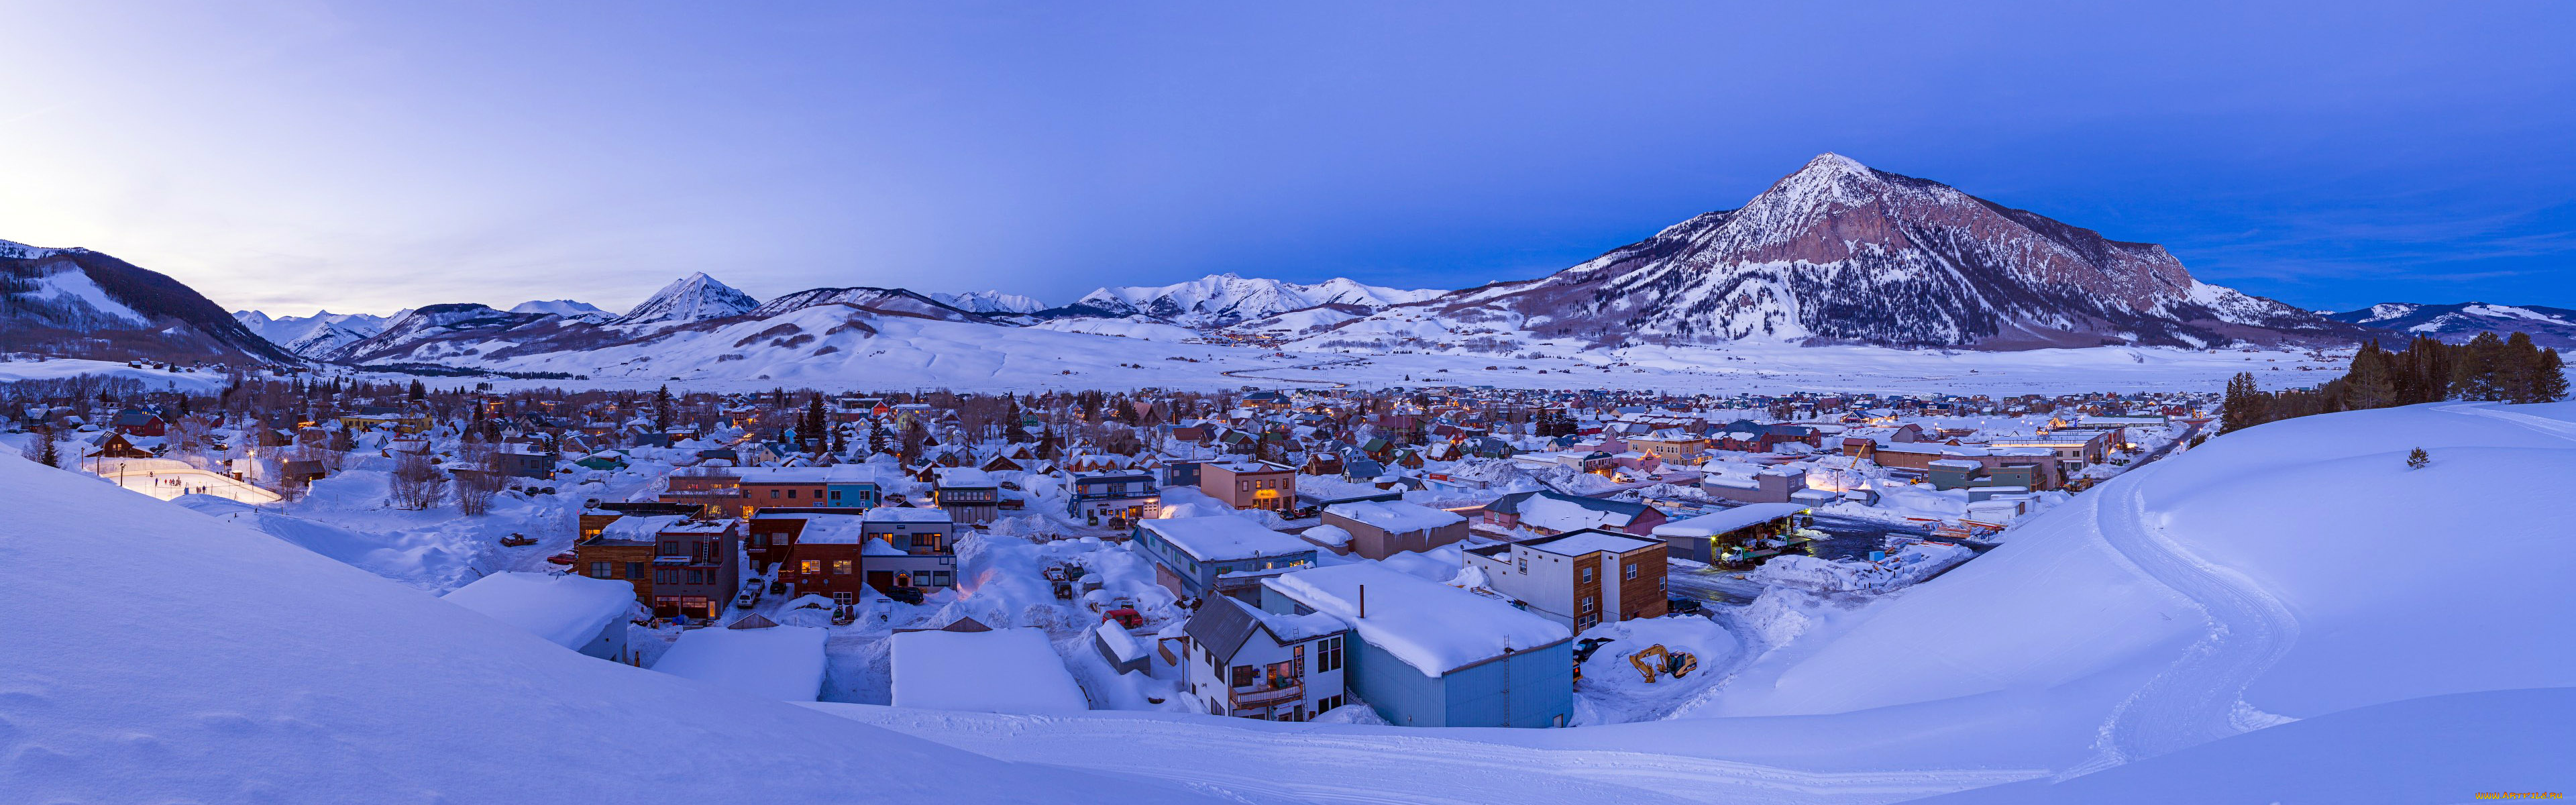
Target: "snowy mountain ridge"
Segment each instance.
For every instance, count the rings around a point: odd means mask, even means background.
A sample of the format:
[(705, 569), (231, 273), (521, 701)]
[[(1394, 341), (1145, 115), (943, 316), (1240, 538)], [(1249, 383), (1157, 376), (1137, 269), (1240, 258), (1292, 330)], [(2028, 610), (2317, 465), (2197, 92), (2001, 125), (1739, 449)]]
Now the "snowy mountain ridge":
[(1110, 318), (1141, 314), (1192, 327), (1220, 327), (1291, 311), (1330, 305), (1347, 305), (1373, 309), (1436, 298), (1444, 292), (1434, 290), (1406, 290), (1367, 285), (1343, 277), (1309, 285), (1264, 278), (1245, 278), (1230, 272), (1164, 286), (1102, 287), (1078, 299), (1068, 307), (1090, 309)]
[(704, 272), (698, 272), (670, 283), (614, 321), (618, 325), (683, 324), (738, 315), (750, 311), (760, 304), (754, 298), (715, 280)]
[(1028, 314), (1047, 309), (1047, 305), (1032, 297), (995, 290), (984, 290), (959, 294), (939, 293), (929, 294), (929, 298), (960, 309), (977, 313)]
[(2465, 343), (2481, 333), (2491, 332), (2503, 337), (2515, 332), (2526, 332), (2538, 346), (2561, 349), (2576, 348), (2576, 310), (2534, 305), (2498, 305), (2479, 301), (2449, 304), (2383, 303), (2359, 310), (2328, 314), (2327, 318), (2342, 322), (2392, 329), (2411, 336), (2429, 336), (2447, 343)]

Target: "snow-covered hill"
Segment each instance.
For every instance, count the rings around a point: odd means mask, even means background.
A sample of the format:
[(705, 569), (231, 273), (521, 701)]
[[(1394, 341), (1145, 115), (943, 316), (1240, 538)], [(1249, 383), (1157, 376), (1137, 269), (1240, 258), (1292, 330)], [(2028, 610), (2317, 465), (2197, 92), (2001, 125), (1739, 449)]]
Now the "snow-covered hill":
[(176, 361), (291, 362), (295, 357), (244, 326), (222, 308), (175, 279), (89, 249), (36, 247), (0, 240), (0, 349), (51, 355), (116, 359), (145, 358)]
[(1166, 286), (1103, 287), (1076, 300), (1070, 307), (1108, 316), (1145, 315), (1196, 328), (1219, 327), (1282, 313), (1327, 305), (1346, 305), (1372, 309), (1436, 298), (1440, 290), (1405, 290), (1366, 285), (1343, 277), (1308, 286), (1265, 278), (1245, 278), (1229, 272)]
[(738, 315), (750, 311), (759, 304), (755, 299), (716, 280), (702, 271), (672, 282), (615, 320), (616, 324), (631, 325), (660, 324), (683, 324)]
[[(2022, 210), (2007, 208), (1930, 181), (1874, 170), (1839, 155), (1825, 153), (1737, 209), (1703, 214), (1547, 278), (1489, 285), (1387, 310), (1381, 317), (1437, 319), (1446, 333), (1492, 336), (1506, 342), (1561, 338), (1584, 344), (1709, 343), (1748, 340), (1804, 344), (1858, 343), (1901, 346), (2014, 349), (2132, 344), (2208, 347), (2237, 341), (2354, 343), (2363, 331), (2280, 303), (2199, 282), (2158, 245), (2117, 241)], [(1353, 323), (1343, 341), (1385, 338), (1365, 323)]]
[(532, 300), (509, 308), (509, 312), (520, 313), (544, 313), (572, 318), (602, 321), (613, 319), (617, 316), (590, 304), (568, 299), (554, 300)]
[(2384, 303), (2363, 309), (2327, 315), (2327, 319), (2399, 331), (2410, 336), (2429, 336), (2448, 343), (2465, 343), (2485, 331), (2505, 336), (2515, 332), (2526, 332), (2539, 346), (2562, 349), (2576, 348), (2576, 310), (2530, 305), (2513, 306), (2473, 302), (2448, 304)]
[(750, 318), (764, 319), (805, 308), (824, 305), (842, 305), (880, 313), (966, 322), (990, 322), (989, 317), (901, 288), (848, 287), (844, 288), (817, 288), (779, 296), (746, 312)]
[[(150, 801), (315, 803), (376, 802), (838, 802), (888, 799), (951, 802), (1207, 802), (1177, 787), (996, 760), (692, 680), (586, 657), (482, 615), (249, 528), (21, 459), (9, 450), (0, 460), (0, 482), (24, 495), (0, 541), (12, 582), (0, 586), (0, 605), (51, 614), (10, 625), (0, 660), (0, 710), (10, 760), (0, 767), (0, 788), (12, 802)], [(153, 557), (112, 573), (96, 572), (102, 555)]]

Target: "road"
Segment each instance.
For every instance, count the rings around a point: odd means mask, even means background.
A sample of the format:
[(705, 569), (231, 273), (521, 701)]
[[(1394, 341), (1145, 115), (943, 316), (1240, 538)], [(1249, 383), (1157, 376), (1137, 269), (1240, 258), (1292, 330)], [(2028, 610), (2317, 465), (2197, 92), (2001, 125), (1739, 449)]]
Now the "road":
[(1335, 388), (1348, 387), (1347, 383), (1335, 381), (1263, 377), (1256, 376), (1250, 373), (1302, 369), (1319, 369), (1332, 366), (1366, 362), (1367, 358), (1354, 357), (1330, 360), (1316, 363), (1287, 366), (1223, 371), (1222, 375), (1235, 378), (1318, 385), (1322, 385)]

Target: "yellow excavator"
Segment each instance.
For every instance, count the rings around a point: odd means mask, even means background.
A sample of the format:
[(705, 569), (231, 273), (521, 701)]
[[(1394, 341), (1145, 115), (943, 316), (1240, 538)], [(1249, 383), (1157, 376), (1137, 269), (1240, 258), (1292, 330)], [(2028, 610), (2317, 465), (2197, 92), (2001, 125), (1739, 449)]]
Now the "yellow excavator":
[(1696, 656), (1690, 653), (1669, 651), (1660, 643), (1631, 654), (1629, 660), (1634, 667), (1638, 669), (1646, 683), (1658, 682), (1659, 675), (1666, 675), (1678, 679), (1696, 670)]

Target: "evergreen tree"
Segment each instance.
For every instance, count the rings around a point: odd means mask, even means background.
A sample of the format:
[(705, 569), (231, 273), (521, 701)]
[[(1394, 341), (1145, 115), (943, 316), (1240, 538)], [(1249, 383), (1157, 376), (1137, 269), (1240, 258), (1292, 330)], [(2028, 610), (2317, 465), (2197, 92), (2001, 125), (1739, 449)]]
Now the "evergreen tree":
[(2529, 403), (2543, 401), (2536, 397), (2542, 361), (2541, 351), (2526, 333), (2518, 331), (2512, 334), (2504, 343), (2498, 374), (2498, 383), (2503, 399), (2516, 403)]
[(2342, 407), (2353, 409), (2367, 409), (2388, 407), (2397, 403), (2397, 385), (2392, 374), (2388, 355), (2373, 342), (2365, 342), (2352, 361), (2350, 370), (2342, 382)]
[(670, 426), (672, 411), (672, 400), (667, 384), (657, 389), (654, 400), (655, 422), (657, 430), (667, 430)]
[(809, 403), (803, 417), (803, 423), (799, 429), (799, 434), (812, 442), (809, 449), (816, 450), (823, 449), (828, 416), (819, 393), (809, 397)]
[(888, 435), (884, 426), (880, 423), (870, 423), (868, 447), (871, 455), (882, 453), (886, 452)]
[(2565, 373), (2562, 356), (2555, 349), (2540, 349), (2534, 358), (2530, 394), (2532, 402), (2555, 402), (2565, 399), (2569, 392), (2569, 383)]
[(2407, 459), (2407, 466), (2412, 469), (2421, 469), (2429, 464), (2429, 455), (2422, 447), (2415, 447), (2410, 453)]
[(2490, 331), (2480, 333), (2459, 351), (2460, 356), (2453, 369), (2453, 396), (2460, 399), (2488, 401), (2506, 399), (2506, 389), (2499, 372), (2506, 366), (2505, 346), (2503, 340)]
[(2222, 404), (2220, 434), (2225, 434), (2261, 423), (2269, 406), (2250, 372), (2241, 372), (2228, 382)]

